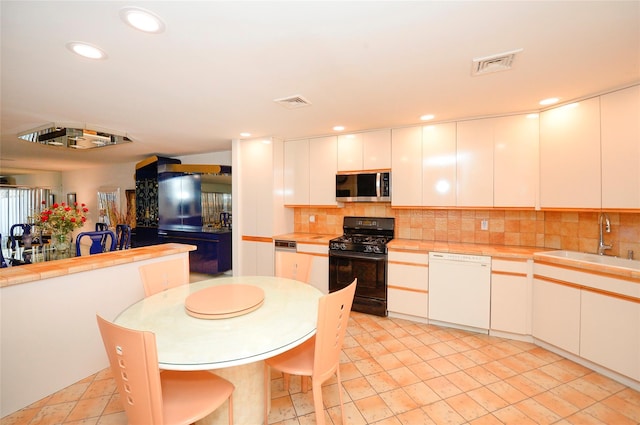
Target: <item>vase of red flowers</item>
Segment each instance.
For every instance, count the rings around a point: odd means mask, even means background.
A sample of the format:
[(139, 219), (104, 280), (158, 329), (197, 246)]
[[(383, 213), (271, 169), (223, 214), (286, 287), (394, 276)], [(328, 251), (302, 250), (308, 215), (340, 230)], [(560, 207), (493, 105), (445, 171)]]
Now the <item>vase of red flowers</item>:
[(84, 203), (71, 205), (54, 203), (51, 207), (46, 207), (44, 200), (43, 202), (43, 208), (35, 217), (36, 225), (40, 226), (42, 229), (51, 233), (51, 245), (58, 251), (64, 252), (69, 250), (72, 242), (72, 231), (83, 226), (86, 220), (86, 216), (88, 209)]

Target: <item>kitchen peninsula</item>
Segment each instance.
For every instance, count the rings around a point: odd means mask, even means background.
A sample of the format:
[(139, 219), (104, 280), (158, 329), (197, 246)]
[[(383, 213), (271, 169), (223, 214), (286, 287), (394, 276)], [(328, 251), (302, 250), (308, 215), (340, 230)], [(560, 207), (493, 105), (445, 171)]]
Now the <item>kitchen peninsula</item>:
[(1, 327), (1, 381), (2, 402), (0, 418), (107, 367), (108, 362), (95, 320), (96, 313), (110, 320), (127, 307), (143, 298), (144, 294), (138, 271), (138, 266), (168, 259), (187, 257), (196, 246), (170, 243), (99, 254), (5, 268), (0, 271)]

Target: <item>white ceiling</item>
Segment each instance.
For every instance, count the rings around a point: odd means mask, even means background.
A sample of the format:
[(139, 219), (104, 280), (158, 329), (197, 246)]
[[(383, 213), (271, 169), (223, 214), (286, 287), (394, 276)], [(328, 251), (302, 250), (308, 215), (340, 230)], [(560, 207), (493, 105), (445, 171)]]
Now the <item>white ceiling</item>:
[[(566, 101), (640, 82), (640, 1), (481, 1), (273, 2), (156, 1), (134, 2), (108, 1), (1, 1), (1, 113), (0, 176), (21, 169), (68, 170), (100, 163), (137, 161), (153, 154), (175, 156), (231, 149), (231, 141), (245, 130), (257, 137), (274, 136), (287, 139), (330, 134), (338, 123), (351, 131), (417, 124), (421, 114), (434, 113), (437, 121), (538, 110), (538, 100), (555, 95)], [(77, 122), (125, 132), (135, 143), (87, 151), (69, 150), (17, 141), (18, 133), (50, 122)], [(118, 15), (121, 7), (134, 5), (147, 9), (162, 17), (167, 29), (160, 35), (144, 34), (125, 25)], [(482, 76), (471, 76), (472, 59), (522, 48), (511, 70)], [(83, 41), (102, 47), (109, 59), (95, 62), (75, 56), (64, 47), (68, 41)], [(274, 99), (301, 94), (313, 105), (291, 111), (273, 103)]]

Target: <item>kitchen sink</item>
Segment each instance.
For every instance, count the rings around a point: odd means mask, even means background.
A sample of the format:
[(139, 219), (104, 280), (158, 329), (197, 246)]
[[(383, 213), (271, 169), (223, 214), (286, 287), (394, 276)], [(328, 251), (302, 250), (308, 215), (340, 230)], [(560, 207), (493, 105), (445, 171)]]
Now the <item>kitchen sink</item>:
[(640, 261), (611, 256), (564, 250), (559, 250), (557, 251), (552, 251), (536, 253), (536, 256), (546, 256), (577, 261), (583, 262), (623, 268), (635, 270), (640, 270)]

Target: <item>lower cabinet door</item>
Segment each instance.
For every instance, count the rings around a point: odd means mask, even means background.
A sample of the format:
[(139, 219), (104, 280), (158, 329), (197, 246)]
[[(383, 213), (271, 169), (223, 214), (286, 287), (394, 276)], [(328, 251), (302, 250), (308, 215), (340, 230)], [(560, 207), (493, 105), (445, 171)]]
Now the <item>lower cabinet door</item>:
[(640, 304), (622, 299), (587, 291), (582, 291), (580, 350), (580, 356), (595, 363), (640, 381)]
[(579, 289), (538, 278), (535, 278), (533, 284), (533, 336), (541, 340), (574, 354), (579, 355), (580, 345), (580, 293)]

